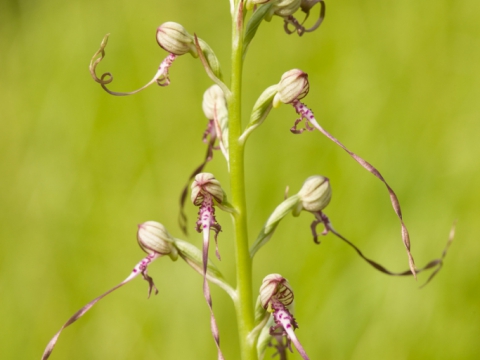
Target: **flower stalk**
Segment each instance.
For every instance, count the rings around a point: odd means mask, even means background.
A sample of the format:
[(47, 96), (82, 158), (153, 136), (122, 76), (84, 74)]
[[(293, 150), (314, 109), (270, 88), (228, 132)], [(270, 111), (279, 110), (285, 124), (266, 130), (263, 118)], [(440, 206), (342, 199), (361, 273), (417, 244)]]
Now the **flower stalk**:
[(241, 353), (241, 360), (257, 360), (255, 344), (248, 341), (248, 335), (254, 326), (254, 314), (252, 284), (252, 271), (251, 260), (249, 252), (247, 222), (247, 212), (245, 190), (244, 155), (244, 147), (240, 139), (242, 131), (242, 115), (241, 111), (242, 97), (243, 49), (243, 30), (244, 26), (243, 19), (243, 1), (237, 1), (232, 19), (232, 59), (230, 94), (227, 98), (229, 117), (229, 144), (230, 180), (232, 204), (235, 210), (233, 218), (234, 226), (235, 261), (236, 265), (238, 299), (235, 304)]

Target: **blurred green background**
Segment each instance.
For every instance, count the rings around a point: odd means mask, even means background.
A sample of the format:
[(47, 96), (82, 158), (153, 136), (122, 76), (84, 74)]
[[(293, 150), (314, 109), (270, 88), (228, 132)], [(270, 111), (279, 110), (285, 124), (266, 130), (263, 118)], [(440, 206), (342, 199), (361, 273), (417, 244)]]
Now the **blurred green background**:
[[(262, 25), (245, 63), (245, 118), (262, 89), (278, 82), (282, 73), (294, 67), (308, 72), (312, 90), (304, 101), (313, 109), (321, 124), (351, 149), (375, 165), (398, 194), (412, 241), (412, 250), (419, 267), (442, 253), (453, 220), (458, 219), (457, 235), (439, 275), (425, 289), (417, 288), (428, 277), (422, 273), (417, 283), (411, 278), (391, 278), (373, 270), (342, 242), (329, 234), (318, 247), (310, 238), (310, 214), (286, 218), (269, 244), (258, 253), (254, 265), (255, 287), (267, 273), (277, 272), (288, 278), (296, 293), (297, 334), (312, 359), (480, 359), (480, 245), (479, 241), (480, 165), (480, 30), (478, 1), (427, 0), (387, 1), (327, 1), (327, 18), (319, 30), (301, 37), (284, 34), (281, 18)], [(201, 162), (206, 146), (200, 141), (207, 122), (201, 110), (202, 93), (211, 84), (198, 61), (187, 55), (178, 59), (170, 71), (172, 84), (166, 88), (153, 87), (135, 96), (118, 98), (108, 95), (90, 77), (87, 65), (105, 33), (111, 33), (107, 54), (98, 71), (111, 71), (116, 78), (110, 87), (118, 91), (134, 90), (149, 80), (166, 54), (155, 42), (155, 29), (164, 21), (178, 21), (208, 42), (217, 53), (228, 81), (230, 23), (228, 1), (115, 1), (3, 0), (0, 4), (0, 292), (0, 354), (2, 359), (39, 359), (47, 342), (66, 320), (85, 303), (124, 279), (143, 254), (135, 241), (136, 224), (149, 220), (161, 221), (175, 236), (182, 237), (177, 222), (179, 194), (190, 172)], [(400, 228), (383, 185), (317, 131), (294, 137), (289, 131), (297, 114), (285, 105), (272, 113), (263, 126), (250, 137), (246, 154), (250, 234), (253, 239), (272, 210), (281, 201), (287, 184), (294, 194), (309, 175), (322, 173), (331, 179), (334, 197), (326, 212), (337, 230), (357, 244), (367, 255), (397, 272), (408, 267), (400, 235)], [(173, 264), (168, 258), (155, 262), (149, 270), (161, 292), (147, 301), (147, 284), (138, 279), (101, 301), (91, 312), (64, 332), (51, 359), (215, 359), (216, 352), (209, 328), (209, 313), (202, 294), (202, 279), (180, 260)], [(212, 286), (214, 306), (220, 329), (222, 346), (227, 359), (239, 359), (233, 307), (224, 293)], [(229, 279), (234, 280), (230, 218), (218, 212), (224, 230), (218, 239), (223, 262), (216, 262)], [(228, 191), (228, 180), (223, 158), (218, 152), (206, 169), (214, 173)], [(191, 230), (188, 240), (200, 247), (200, 238), (192, 229), (197, 209), (187, 206)]]

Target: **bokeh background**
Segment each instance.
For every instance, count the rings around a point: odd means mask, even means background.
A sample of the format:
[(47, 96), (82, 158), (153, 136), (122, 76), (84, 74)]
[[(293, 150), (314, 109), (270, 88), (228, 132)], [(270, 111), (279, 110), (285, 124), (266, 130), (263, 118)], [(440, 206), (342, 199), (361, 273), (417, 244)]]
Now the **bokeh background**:
[[(479, 236), (480, 170), (480, 47), (479, 2), (471, 0), (327, 1), (327, 18), (319, 30), (301, 37), (284, 34), (281, 18), (263, 24), (251, 47), (245, 66), (245, 120), (257, 96), (291, 67), (308, 71), (312, 90), (304, 102), (313, 108), (321, 124), (350, 148), (376, 166), (398, 194), (411, 235), (413, 253), (419, 266), (441, 255), (454, 219), (458, 219), (457, 234), (441, 272), (424, 290), (417, 289), (428, 276), (421, 274), (417, 283), (411, 278), (391, 278), (373, 270), (342, 242), (329, 234), (318, 247), (310, 238), (310, 214), (285, 218), (272, 241), (259, 252), (254, 265), (255, 287), (267, 273), (282, 273), (296, 290), (297, 333), (312, 359), (480, 359), (480, 247)], [(108, 95), (89, 77), (88, 64), (106, 32), (111, 34), (106, 56), (98, 70), (114, 73), (113, 91), (130, 91), (150, 80), (166, 53), (155, 44), (155, 29), (164, 21), (178, 21), (208, 42), (216, 52), (229, 79), (229, 7), (227, 1), (1, 0), (0, 9), (0, 355), (2, 359), (39, 359), (48, 340), (79, 307), (124, 279), (143, 254), (136, 243), (136, 225), (147, 220), (161, 221), (176, 237), (182, 237), (177, 221), (179, 194), (191, 171), (202, 161), (206, 146), (200, 141), (207, 122), (201, 110), (202, 93), (211, 84), (199, 61), (184, 55), (171, 68), (171, 85), (166, 88), (153, 87), (135, 96), (118, 98)], [(397, 272), (407, 268), (407, 258), (401, 241), (399, 224), (392, 210), (385, 187), (319, 132), (294, 136), (288, 131), (297, 116), (291, 107), (285, 106), (272, 112), (265, 124), (250, 137), (246, 153), (250, 237), (253, 241), (266, 218), (282, 199), (287, 184), (294, 194), (309, 175), (322, 174), (332, 179), (333, 199), (326, 211), (337, 230), (358, 245), (365, 254)], [(51, 359), (215, 359), (216, 352), (209, 328), (209, 312), (202, 295), (202, 279), (180, 260), (173, 264), (167, 257), (149, 267), (161, 294), (147, 300), (147, 284), (138, 279), (108, 297), (62, 334)], [(226, 359), (239, 359), (234, 312), (228, 297), (214, 286), (213, 299)], [(230, 281), (234, 279), (230, 218), (217, 214), (224, 229), (219, 238), (222, 262), (216, 262)], [(207, 168), (229, 189), (224, 159), (219, 152)], [(188, 240), (200, 247), (200, 239), (192, 229), (197, 209), (187, 206), (191, 229)]]

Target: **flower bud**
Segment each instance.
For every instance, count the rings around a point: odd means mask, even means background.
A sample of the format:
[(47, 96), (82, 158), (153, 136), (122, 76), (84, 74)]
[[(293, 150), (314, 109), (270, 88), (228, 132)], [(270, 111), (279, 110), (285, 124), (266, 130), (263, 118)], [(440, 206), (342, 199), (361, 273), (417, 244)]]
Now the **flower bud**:
[(224, 197), (224, 193), (219, 181), (215, 179), (214, 175), (210, 173), (201, 173), (196, 175), (191, 187), (192, 191), (191, 196), (191, 200), (195, 206), (199, 206), (201, 205), (205, 196), (210, 196), (214, 198), (218, 203), (222, 203)]
[(174, 239), (163, 225), (154, 221), (148, 221), (138, 225), (137, 240), (142, 250), (150, 254), (155, 253), (163, 255), (170, 255), (173, 261), (177, 258), (177, 251), (174, 245)]
[(188, 33), (183, 26), (177, 23), (173, 22), (166, 22), (158, 27), (156, 36), (158, 44), (166, 51), (176, 55), (182, 55), (188, 53), (195, 57), (199, 56), (198, 55), (195, 45), (193, 36)]
[(273, 106), (278, 107), (282, 103), (291, 103), (296, 100), (300, 100), (308, 94), (309, 89), (308, 74), (298, 69), (293, 69), (283, 74), (280, 81), (278, 85), (278, 92), (275, 96), (273, 102)]
[(267, 309), (272, 299), (274, 299), (279, 302), (286, 306), (290, 305), (293, 301), (294, 297), (292, 289), (289, 284), (288, 281), (279, 274), (270, 274), (265, 277), (260, 288), (260, 298), (262, 306)]
[(300, 200), (298, 206), (293, 212), (294, 216), (297, 216), (301, 210), (305, 210), (311, 212), (318, 212), (324, 209), (329, 203), (331, 199), (331, 193), (332, 195), (329, 179), (325, 177), (319, 175), (315, 175), (308, 178), (304, 183), (301, 189), (298, 194)]
[(227, 160), (228, 162), (228, 109), (225, 95), (222, 89), (218, 85), (214, 84), (205, 91), (203, 98), (202, 107), (205, 115), (209, 120), (213, 120), (216, 136), (219, 140), (219, 145), (222, 152)]
[(218, 117), (219, 113), (228, 111), (227, 108), (225, 96), (223, 92), (219, 86), (215, 84), (208, 88), (205, 92), (203, 98), (202, 106), (205, 116), (209, 119), (214, 119), (216, 113)]

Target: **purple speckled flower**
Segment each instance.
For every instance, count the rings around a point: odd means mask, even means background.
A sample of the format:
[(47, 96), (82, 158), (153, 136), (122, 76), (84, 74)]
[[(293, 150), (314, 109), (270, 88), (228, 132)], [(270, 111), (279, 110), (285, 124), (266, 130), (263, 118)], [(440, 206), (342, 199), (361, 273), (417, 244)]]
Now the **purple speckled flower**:
[(149, 221), (142, 224), (138, 225), (137, 239), (140, 246), (148, 255), (137, 264), (127, 278), (117, 285), (88, 303), (75, 313), (60, 329), (49, 342), (42, 356), (42, 360), (47, 360), (51, 354), (58, 339), (63, 330), (83, 316), (87, 312), (99, 301), (107, 295), (129, 282), (141, 274), (149, 284), (148, 297), (150, 297), (152, 290), (155, 290), (155, 294), (158, 294), (158, 290), (155, 286), (152, 278), (148, 275), (147, 270), (148, 265), (156, 259), (165, 255), (169, 255), (174, 261), (178, 256), (177, 248), (173, 245), (174, 241), (162, 224), (153, 221)]
[(218, 251), (217, 238), (218, 234), (221, 230), (221, 226), (218, 223), (215, 217), (215, 213), (214, 202), (222, 203), (224, 196), (223, 191), (219, 183), (211, 173), (201, 173), (195, 176), (195, 180), (192, 184), (192, 190), (191, 199), (194, 205), (199, 206), (198, 219), (196, 223), (196, 230), (203, 234), (203, 249), (202, 253), (203, 261), (203, 275), (204, 279), (203, 286), (203, 292), (211, 313), (211, 331), (217, 347), (219, 360), (223, 360), (224, 358), (219, 345), (219, 331), (213, 311), (213, 306), (209, 286), (206, 275), (207, 273), (208, 253), (210, 238), (210, 230), (213, 230), (215, 234), (216, 250), (216, 255), (220, 261), (220, 256)]
[[(278, 352), (282, 358), (285, 358), (285, 352), (287, 348), (291, 351), (291, 342), (295, 347), (304, 360), (309, 360), (309, 358), (295, 334), (294, 330), (298, 328), (298, 324), (293, 316), (287, 307), (293, 303), (294, 297), (293, 291), (287, 280), (278, 274), (270, 274), (264, 278), (260, 290), (260, 297), (262, 305), (267, 311), (271, 312), (275, 323), (270, 329), (270, 335), (280, 343), (277, 347)], [(285, 346), (282, 341), (283, 336), (287, 338)]]

